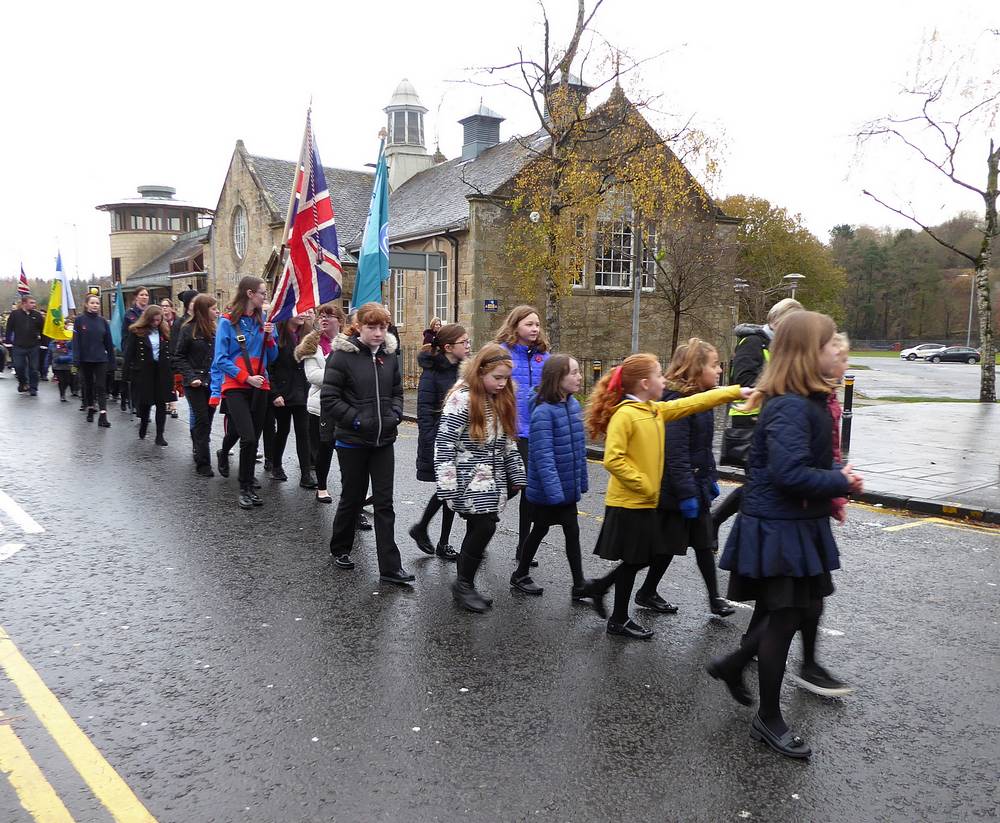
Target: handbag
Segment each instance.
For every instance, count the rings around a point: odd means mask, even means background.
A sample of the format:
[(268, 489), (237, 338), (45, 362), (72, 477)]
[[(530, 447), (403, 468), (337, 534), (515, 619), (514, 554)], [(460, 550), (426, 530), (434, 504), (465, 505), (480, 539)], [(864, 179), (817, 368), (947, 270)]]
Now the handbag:
[(731, 426), (723, 431), (719, 464), (742, 468), (746, 468), (750, 448), (755, 430), (753, 426), (736, 428)]

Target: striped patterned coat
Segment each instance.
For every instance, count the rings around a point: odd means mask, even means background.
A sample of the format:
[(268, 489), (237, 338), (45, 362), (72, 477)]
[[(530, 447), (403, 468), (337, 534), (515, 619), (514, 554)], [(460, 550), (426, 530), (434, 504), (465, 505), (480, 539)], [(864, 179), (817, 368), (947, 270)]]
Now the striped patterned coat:
[(488, 407), (486, 426), (487, 435), (484, 442), (472, 440), (469, 434), (469, 391), (466, 386), (455, 390), (448, 398), (444, 405), (436, 438), (434, 464), (437, 483), (437, 496), (458, 514), (484, 514), (501, 512), (507, 503), (509, 485), (526, 486), (525, 468), (515, 444), (498, 425)]

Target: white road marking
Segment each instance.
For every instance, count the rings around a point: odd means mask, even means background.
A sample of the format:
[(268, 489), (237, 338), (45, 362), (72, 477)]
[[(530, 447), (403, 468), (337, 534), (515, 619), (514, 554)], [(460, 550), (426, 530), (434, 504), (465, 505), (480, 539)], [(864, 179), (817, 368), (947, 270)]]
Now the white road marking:
[(24, 544), (18, 543), (7, 543), (0, 545), (0, 561), (8, 559), (19, 551), (24, 548)]
[(44, 533), (45, 529), (38, 524), (29, 514), (22, 509), (18, 503), (0, 489), (0, 508), (27, 534), (37, 534)]
[[(834, 637), (841, 637), (845, 636), (845, 632), (838, 630), (830, 629), (820, 626), (819, 628), (819, 632), (824, 635)], [(737, 608), (751, 610), (755, 607), (747, 603), (727, 600), (729, 604)]]

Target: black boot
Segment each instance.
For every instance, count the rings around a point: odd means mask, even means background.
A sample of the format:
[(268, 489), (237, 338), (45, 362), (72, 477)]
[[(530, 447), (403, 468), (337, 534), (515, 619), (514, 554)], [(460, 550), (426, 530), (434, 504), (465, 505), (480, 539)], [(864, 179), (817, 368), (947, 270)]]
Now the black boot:
[(148, 429), (148, 420), (141, 420), (139, 428), (138, 435), (140, 439), (145, 439)]
[(95, 411), (93, 408), (88, 408), (87, 413), (86, 420), (89, 424), (94, 421)]
[(98, 426), (104, 428), (110, 428), (111, 424), (109, 423), (108, 418), (106, 412), (101, 412), (98, 417)]
[(164, 447), (168, 445), (168, 442), (164, 438), (162, 433), (158, 433), (155, 438), (155, 444), (159, 446), (163, 446)]
[(216, 453), (218, 464), (218, 468), (219, 474), (223, 477), (229, 477), (230, 472), (229, 459), (229, 454), (219, 449)]
[(318, 484), (316, 478), (312, 472), (308, 469), (301, 473), (300, 481), (299, 484), (301, 488), (308, 489), (316, 489)]
[(249, 510), (254, 508), (254, 504), (252, 496), (253, 492), (248, 486), (241, 485), (238, 498), (238, 504), (241, 509)]
[(435, 553), (435, 549), (430, 539), (425, 525), (421, 523), (415, 523), (409, 530), (409, 535), (414, 541), (419, 549), (425, 554), (432, 555)]
[(283, 468), (280, 464), (275, 465), (273, 462), (270, 470), (273, 480), (283, 482), (288, 480), (287, 475)]
[(452, 590), (454, 598), (458, 604), (467, 610), (477, 613), (484, 613), (490, 608), (480, 594), (471, 583), (458, 579), (452, 584)]

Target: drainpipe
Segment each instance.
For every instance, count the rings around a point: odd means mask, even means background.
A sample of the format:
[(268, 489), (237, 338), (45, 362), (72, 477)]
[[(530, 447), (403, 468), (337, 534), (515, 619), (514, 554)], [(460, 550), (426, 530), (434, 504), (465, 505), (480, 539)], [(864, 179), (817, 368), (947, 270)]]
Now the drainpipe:
[(453, 322), (458, 323), (459, 292), (459, 279), (458, 258), (459, 246), (458, 239), (452, 234), (450, 230), (445, 230), (444, 235), (451, 244), (454, 264), (453, 269)]

